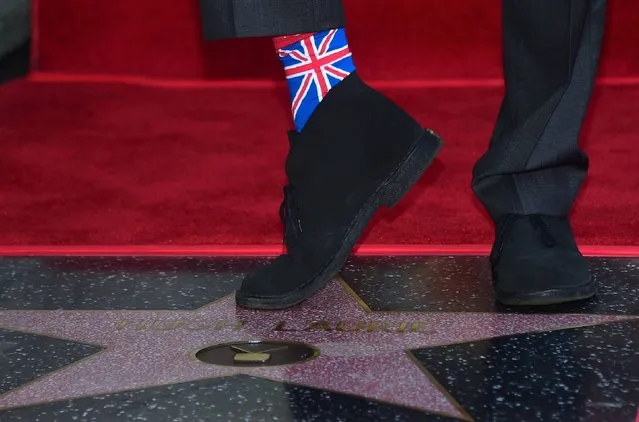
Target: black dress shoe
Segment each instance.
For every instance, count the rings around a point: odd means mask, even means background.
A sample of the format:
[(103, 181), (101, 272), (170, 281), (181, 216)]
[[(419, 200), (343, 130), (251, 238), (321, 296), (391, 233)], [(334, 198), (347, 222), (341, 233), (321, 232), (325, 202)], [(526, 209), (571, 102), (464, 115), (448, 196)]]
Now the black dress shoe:
[(285, 227), (285, 242), (288, 252), (246, 277), (236, 296), (236, 303), (243, 307), (261, 309), (281, 309), (296, 305), (326, 286), (341, 268), (372, 217), (381, 206), (393, 207), (420, 177), (434, 158), (441, 145), (441, 139), (431, 131), (424, 129), (399, 107), (379, 93), (366, 85), (353, 73), (329, 92), (313, 114), (301, 133), (290, 133), (291, 145), (286, 167), (289, 183), (284, 190), (284, 201), (280, 211)]
[(548, 305), (581, 300), (594, 296), (597, 291), (597, 286), (590, 272), (586, 261), (578, 249), (568, 218), (543, 215), (507, 215), (499, 220), (496, 226), (496, 241), (490, 258), (492, 267), (496, 299), (504, 305)]

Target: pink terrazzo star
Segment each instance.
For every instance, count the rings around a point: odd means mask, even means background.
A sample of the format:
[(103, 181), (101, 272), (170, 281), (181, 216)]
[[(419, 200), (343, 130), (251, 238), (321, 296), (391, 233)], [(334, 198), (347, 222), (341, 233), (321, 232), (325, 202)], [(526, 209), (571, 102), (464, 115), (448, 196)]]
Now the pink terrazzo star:
[[(290, 310), (273, 312), (243, 310), (235, 306), (233, 297), (229, 296), (193, 311), (0, 311), (0, 328), (31, 333), (105, 347), (103, 351), (0, 395), (0, 409), (191, 381), (243, 374), (331, 391), (464, 419), (471, 419), (414, 358), (408, 350), (477, 340), (506, 335), (590, 325), (633, 318), (626, 316), (566, 315), (534, 315), (471, 313), (373, 312), (344, 284), (336, 281), (323, 291), (303, 304)], [(288, 366), (247, 368), (215, 366), (202, 363), (193, 358), (194, 352), (206, 346), (228, 342), (257, 340), (284, 340), (308, 343), (320, 350), (320, 356), (308, 362)]]

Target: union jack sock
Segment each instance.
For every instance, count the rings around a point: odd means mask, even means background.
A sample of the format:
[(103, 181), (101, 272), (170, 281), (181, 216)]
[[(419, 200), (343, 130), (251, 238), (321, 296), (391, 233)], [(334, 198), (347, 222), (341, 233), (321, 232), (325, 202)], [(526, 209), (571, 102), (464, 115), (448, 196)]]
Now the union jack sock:
[(330, 90), (352, 73), (355, 69), (345, 32), (343, 28), (339, 28), (311, 34), (302, 34), (275, 38), (274, 43), (280, 59), (284, 66), (292, 102), (292, 111), (296, 129), (300, 133), (311, 115)]

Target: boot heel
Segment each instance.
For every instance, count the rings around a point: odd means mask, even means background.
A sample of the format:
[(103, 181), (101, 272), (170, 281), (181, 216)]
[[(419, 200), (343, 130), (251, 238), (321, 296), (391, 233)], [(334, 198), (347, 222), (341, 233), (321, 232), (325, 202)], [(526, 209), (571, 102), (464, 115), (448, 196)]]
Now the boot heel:
[(397, 205), (405, 195), (420, 178), (428, 167), (432, 162), (441, 148), (443, 143), (440, 137), (430, 130), (426, 129), (421, 136), (416, 142), (414, 147), (404, 160), (398, 167), (394, 173), (387, 181), (383, 188), (381, 199), (381, 204), (390, 209)]

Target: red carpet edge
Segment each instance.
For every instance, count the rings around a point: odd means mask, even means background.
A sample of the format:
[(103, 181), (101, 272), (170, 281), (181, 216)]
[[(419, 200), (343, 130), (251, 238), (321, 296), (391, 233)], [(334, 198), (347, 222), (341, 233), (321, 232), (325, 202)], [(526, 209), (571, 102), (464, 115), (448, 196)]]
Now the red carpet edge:
[[(205, 245), (197, 246), (175, 245), (123, 245), (107, 246), (91, 245), (27, 246), (0, 246), (0, 256), (172, 256), (204, 256), (227, 257), (267, 257), (279, 255), (283, 250), (282, 246), (274, 245)], [(490, 253), (491, 245), (363, 245), (355, 249), (355, 255), (362, 256), (413, 255), (411, 256), (486, 255)], [(639, 246), (581, 246), (581, 251), (585, 256), (639, 258)]]

